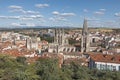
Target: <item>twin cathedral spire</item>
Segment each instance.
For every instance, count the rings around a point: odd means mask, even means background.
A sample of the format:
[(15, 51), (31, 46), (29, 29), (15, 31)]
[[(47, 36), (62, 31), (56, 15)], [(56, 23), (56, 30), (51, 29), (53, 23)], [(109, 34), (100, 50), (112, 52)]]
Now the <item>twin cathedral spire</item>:
[[(89, 49), (90, 49), (90, 37), (89, 37), (88, 26), (87, 26), (87, 19), (84, 19), (84, 22), (83, 22), (83, 29), (82, 29), (82, 33), (81, 32), (80, 49), (79, 49), (81, 53), (84, 53), (84, 52), (89, 52)], [(68, 46), (66, 47), (66, 45), (70, 44), (68, 42), (67, 39), (65, 37), (64, 29), (63, 28), (55, 29), (55, 35), (54, 35), (54, 46), (55, 46), (55, 44), (58, 45), (59, 48), (61, 47), (61, 49), (63, 49), (63, 50), (60, 51), (64, 51), (63, 46), (64, 48), (67, 48)], [(69, 47), (69, 49), (72, 49)], [(57, 51), (59, 52), (58, 50)], [(58, 49), (56, 48), (56, 49)], [(61, 46), (62, 46), (62, 47)]]

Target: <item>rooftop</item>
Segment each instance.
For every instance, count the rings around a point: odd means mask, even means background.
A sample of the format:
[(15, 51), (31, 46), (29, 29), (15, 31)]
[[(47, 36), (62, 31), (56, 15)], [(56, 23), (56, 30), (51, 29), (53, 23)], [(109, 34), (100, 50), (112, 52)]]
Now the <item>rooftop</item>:
[(112, 54), (114, 55), (106, 54), (90, 54), (90, 58), (95, 61), (98, 62), (103, 62), (112, 63), (116, 63), (120, 64), (120, 54)]

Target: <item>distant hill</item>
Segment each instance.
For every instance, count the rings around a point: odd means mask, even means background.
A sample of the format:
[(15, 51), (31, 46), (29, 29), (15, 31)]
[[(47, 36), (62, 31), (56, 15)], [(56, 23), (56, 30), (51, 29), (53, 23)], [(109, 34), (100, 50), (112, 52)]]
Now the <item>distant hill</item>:
[[(37, 30), (46, 29), (50, 29), (61, 28), (65, 28), (67, 30), (75, 30), (79, 31), (80, 30), (81, 32), (82, 28), (83, 27), (76, 27), (64, 26), (60, 27), (62, 26), (52, 26), (54, 27), (50, 26), (36, 26), (34, 27), (21, 27), (17, 28), (19, 27), (15, 28), (0, 28), (0, 31), (11, 31), (15, 30), (13, 31), (26, 30), (31, 30), (31, 29), (36, 31)], [(111, 28), (105, 27), (89, 27), (89, 31), (100, 31), (109, 32), (113, 31), (120, 32), (120, 28), (113, 28), (109, 27)]]

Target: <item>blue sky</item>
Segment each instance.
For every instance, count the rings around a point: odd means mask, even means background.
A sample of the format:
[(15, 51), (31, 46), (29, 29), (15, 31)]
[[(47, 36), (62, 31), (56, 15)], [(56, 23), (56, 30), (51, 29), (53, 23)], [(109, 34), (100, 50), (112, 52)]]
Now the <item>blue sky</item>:
[(88, 20), (88, 26), (91, 27), (119, 27), (120, 29), (120, 0), (0, 0), (0, 27), (25, 27), (44, 26), (67, 26), (78, 27), (82, 27), (84, 18), (87, 18)]

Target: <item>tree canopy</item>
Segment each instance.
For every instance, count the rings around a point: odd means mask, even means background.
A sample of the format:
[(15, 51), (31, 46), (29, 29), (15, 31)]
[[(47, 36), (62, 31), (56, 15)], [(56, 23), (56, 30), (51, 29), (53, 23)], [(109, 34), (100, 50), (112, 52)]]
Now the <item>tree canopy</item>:
[(106, 70), (102, 71), (95, 69), (90, 69), (86, 67), (82, 66), (79, 64), (72, 62), (68, 65), (64, 64), (63, 64), (61, 68), (58, 65), (58, 59), (54, 58), (40, 58), (34, 62), (29, 64), (28, 64), (24, 61), (27, 60), (23, 57), (17, 57), (16, 59), (10, 56), (6, 55), (1, 55), (0, 53), (0, 80), (120, 80), (120, 71), (110, 71)]

